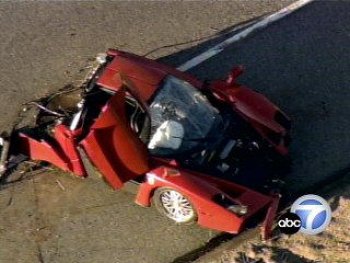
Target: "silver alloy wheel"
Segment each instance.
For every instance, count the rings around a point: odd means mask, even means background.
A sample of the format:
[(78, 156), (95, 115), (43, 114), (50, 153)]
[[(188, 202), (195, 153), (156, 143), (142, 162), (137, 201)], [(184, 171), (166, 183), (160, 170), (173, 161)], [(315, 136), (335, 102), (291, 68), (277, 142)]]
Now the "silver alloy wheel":
[(187, 198), (178, 192), (174, 190), (170, 189), (165, 189), (160, 195), (160, 202), (164, 209), (165, 215), (169, 218), (177, 222), (178, 223), (183, 223), (191, 221), (195, 216), (196, 215), (194, 210), (191, 204)]

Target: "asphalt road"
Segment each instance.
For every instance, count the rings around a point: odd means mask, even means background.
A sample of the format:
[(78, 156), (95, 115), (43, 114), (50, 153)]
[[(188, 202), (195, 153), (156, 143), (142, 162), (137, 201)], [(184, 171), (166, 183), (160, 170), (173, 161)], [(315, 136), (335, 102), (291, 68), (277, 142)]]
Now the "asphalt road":
[[(248, 2), (236, 2), (198, 3), (192, 2), (161, 3), (123, 2), (40, 2), (36, 3), (0, 2), (0, 63), (1, 111), (0, 126), (2, 130), (10, 126), (21, 107), (21, 103), (40, 97), (83, 77), (84, 72), (80, 72), (96, 54), (110, 47), (115, 47), (143, 55), (156, 47), (188, 41), (213, 35), (224, 29), (281, 8), (289, 3), (280, 1)], [(152, 209), (143, 209), (133, 204), (133, 195), (123, 192), (114, 192), (100, 180), (82, 180), (60, 173), (46, 172), (0, 189), (0, 262), (171, 262), (203, 246), (215, 233), (192, 226), (179, 227), (169, 222), (160, 216)], [(151, 55), (157, 57), (172, 54), (191, 45), (187, 45), (161, 50)]]
[[(243, 2), (193, 3), (62, 3), (46, 4), (0, 3), (1, 50), (1, 99), (4, 103), (0, 105), (2, 111), (1, 128), (14, 118), (19, 103), (59, 88), (81, 75), (79, 71), (94, 54), (112, 46), (143, 54), (156, 47), (182, 42), (205, 36), (209, 36), (287, 4), (287, 2)], [(233, 45), (218, 56), (190, 71), (202, 79), (223, 77), (233, 64), (244, 64), (248, 71), (240, 80), (245, 84), (266, 94), (292, 117), (294, 125), (291, 153), (294, 163), (292, 173), (286, 178), (293, 191), (309, 187), (332, 174), (337, 174), (348, 167), (349, 141), (346, 131), (350, 129), (349, 106), (349, 73), (350, 2), (315, 2), (299, 11), (238, 43)], [(48, 172), (15, 184), (0, 191), (0, 262), (171, 262), (201, 246), (215, 234), (192, 226), (180, 227), (169, 223), (150, 209), (143, 209), (132, 204), (132, 195), (124, 192), (115, 193), (98, 180), (80, 180), (67, 175)], [(170, 64), (178, 65), (215, 43), (216, 39), (193, 46), (182, 46), (157, 52), (153, 55)]]

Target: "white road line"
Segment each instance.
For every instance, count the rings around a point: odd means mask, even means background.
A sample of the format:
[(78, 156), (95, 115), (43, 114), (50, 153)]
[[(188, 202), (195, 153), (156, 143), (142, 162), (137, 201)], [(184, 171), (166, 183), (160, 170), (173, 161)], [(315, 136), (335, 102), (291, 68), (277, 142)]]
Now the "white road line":
[(233, 43), (238, 41), (246, 37), (250, 34), (259, 29), (263, 28), (272, 23), (288, 15), (302, 7), (313, 1), (314, 0), (298, 0), (292, 4), (268, 16), (237, 34), (229, 38), (209, 49), (197, 56), (191, 59), (178, 67), (177, 69), (181, 71), (186, 71), (198, 65), (221, 52), (227, 47)]

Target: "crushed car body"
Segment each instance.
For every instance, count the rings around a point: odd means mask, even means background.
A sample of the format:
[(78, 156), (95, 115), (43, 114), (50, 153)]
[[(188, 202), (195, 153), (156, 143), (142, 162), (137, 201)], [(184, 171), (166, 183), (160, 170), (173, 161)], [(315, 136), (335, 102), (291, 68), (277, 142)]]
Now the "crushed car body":
[[(289, 141), (290, 120), (281, 110), (262, 95), (237, 83), (236, 79), (242, 72), (242, 68), (235, 67), (226, 79), (209, 82), (201, 82), (189, 74), (152, 60), (122, 51), (111, 49), (99, 58), (99, 62), (82, 87), (51, 97), (37, 104), (38, 112), (33, 123), (13, 130), (9, 153), (25, 155), (34, 160), (45, 161), (80, 177), (86, 177), (92, 172), (99, 172), (113, 189), (122, 189), (125, 183), (133, 182), (139, 186), (135, 202), (142, 206), (155, 206), (160, 213), (178, 223), (187, 223), (193, 221), (204, 227), (235, 234), (241, 232), (250, 221), (261, 215), (265, 216), (265, 238), (269, 234), (278, 205), (279, 197), (263, 188), (275, 162), (287, 158)], [(65, 96), (68, 103), (57, 103), (58, 99)]]

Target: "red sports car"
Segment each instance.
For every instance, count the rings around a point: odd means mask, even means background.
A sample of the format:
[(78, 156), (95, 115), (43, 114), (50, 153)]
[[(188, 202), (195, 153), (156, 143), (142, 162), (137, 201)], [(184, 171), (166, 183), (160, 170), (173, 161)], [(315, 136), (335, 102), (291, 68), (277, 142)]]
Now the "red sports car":
[[(162, 214), (178, 223), (197, 221), (201, 226), (231, 233), (239, 233), (250, 220), (262, 215), (266, 215), (265, 230), (268, 235), (278, 204), (278, 196), (264, 193), (263, 186), (274, 160), (288, 155), (290, 120), (282, 111), (262, 95), (238, 84), (235, 79), (243, 71), (238, 67), (234, 68), (227, 79), (210, 82), (201, 82), (189, 74), (140, 56), (111, 49), (103, 56), (99, 56), (98, 65), (80, 89), (60, 93), (33, 104), (38, 107), (35, 122), (16, 129), (12, 136), (10, 153), (26, 154), (30, 159), (46, 161), (62, 169), (81, 177), (86, 177), (92, 172), (98, 172), (115, 189), (121, 189), (125, 183), (134, 182), (138, 187), (135, 203), (147, 207), (152, 205)], [(3, 151), (3, 161), (8, 151)], [(78, 101), (73, 98), (78, 93)]]

